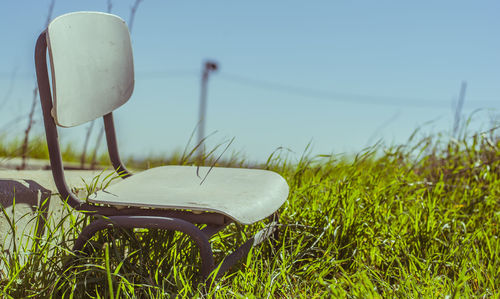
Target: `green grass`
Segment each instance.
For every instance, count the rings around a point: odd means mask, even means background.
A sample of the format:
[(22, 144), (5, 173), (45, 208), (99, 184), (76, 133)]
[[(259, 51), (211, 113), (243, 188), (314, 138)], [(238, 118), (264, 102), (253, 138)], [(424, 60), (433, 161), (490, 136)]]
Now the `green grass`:
[[(7, 271), (0, 273), (0, 294), (7, 298), (64, 296), (106, 298), (162, 298), (171, 296), (312, 298), (335, 297), (405, 297), (415, 298), (500, 297), (500, 291), (500, 138), (492, 132), (463, 137), (459, 140), (443, 141), (436, 137), (422, 137), (405, 145), (386, 148), (378, 146), (367, 149), (354, 157), (339, 156), (305, 157), (294, 163), (276, 153), (261, 167), (276, 171), (285, 177), (290, 187), (289, 199), (280, 210), (280, 233), (277, 239), (257, 247), (234, 269), (207, 288), (199, 283), (198, 268), (199, 254), (189, 239), (178, 234), (156, 230), (108, 231), (101, 233), (86, 246), (88, 256), (76, 258), (69, 271), (63, 273), (62, 265), (71, 255), (70, 248), (82, 225), (91, 219), (83, 215), (69, 212), (62, 221), (48, 220), (45, 236), (33, 244), (27, 259), (21, 260), (16, 253), (1, 253), (0, 262), (7, 265)], [(220, 263), (223, 252), (242, 242), (261, 224), (243, 230), (233, 225), (214, 237), (214, 251)], [(10, 219), (13, 227), (16, 220)]]

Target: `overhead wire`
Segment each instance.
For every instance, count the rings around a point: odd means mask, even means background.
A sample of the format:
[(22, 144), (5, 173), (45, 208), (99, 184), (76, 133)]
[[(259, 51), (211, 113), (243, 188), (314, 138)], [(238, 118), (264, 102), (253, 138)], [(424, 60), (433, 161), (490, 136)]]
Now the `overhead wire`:
[[(341, 92), (323, 91), (273, 82), (256, 79), (234, 74), (224, 73), (219, 73), (217, 78), (243, 85), (264, 89), (278, 91), (295, 95), (299, 95), (311, 99), (317, 99), (338, 102), (344, 102), (361, 104), (384, 105), (424, 108), (450, 108), (449, 100), (413, 98), (388, 96), (378, 96), (362, 94)], [(487, 105), (498, 104), (498, 101), (485, 101), (481, 102), (475, 102), (476, 104)]]
[[(425, 108), (442, 108), (451, 109), (450, 103), (451, 97), (448, 99), (430, 99), (407, 97), (403, 97), (370, 95), (357, 93), (318, 90), (312, 88), (302, 87), (243, 76), (238, 74), (223, 72), (218, 72), (214, 79), (221, 79), (225, 81), (254, 88), (286, 93), (297, 96), (301, 96), (308, 99), (357, 104), (383, 105), (404, 107)], [(138, 77), (147, 78), (157, 78), (195, 76), (199, 76), (201, 71), (195, 70), (189, 70), (178, 69), (174, 70), (162, 70), (140, 71), (136, 72)], [(475, 106), (490, 107), (498, 105), (499, 101), (474, 101)], [(11, 76), (13, 74), (0, 72), (0, 78), (7, 75)]]
[[(408, 97), (382, 96), (343, 92), (327, 91), (323, 91), (315, 89), (268, 81), (226, 72), (219, 72), (212, 78), (215, 80), (221, 79), (225, 81), (255, 88), (286, 93), (297, 96), (298, 95), (308, 99), (338, 102), (343, 102), (355, 104), (386, 105), (403, 107), (426, 108), (442, 108), (451, 109), (450, 103), (450, 99), (428, 99)], [(145, 76), (149, 78), (154, 77), (154, 78), (180, 76), (197, 76), (201, 73), (196, 70), (175, 70), (171, 71), (154, 71), (138, 72), (138, 75)], [(474, 104), (487, 107), (495, 106), (499, 101), (475, 101)]]

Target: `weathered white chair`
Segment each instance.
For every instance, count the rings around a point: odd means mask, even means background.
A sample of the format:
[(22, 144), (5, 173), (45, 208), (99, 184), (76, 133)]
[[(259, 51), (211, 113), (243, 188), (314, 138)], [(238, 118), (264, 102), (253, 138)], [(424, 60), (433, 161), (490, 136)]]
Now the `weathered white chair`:
[[(36, 71), (53, 176), (61, 197), (77, 210), (90, 211), (98, 217), (85, 228), (75, 242), (74, 250), (79, 251), (96, 232), (113, 226), (125, 228), (155, 228), (179, 231), (189, 235), (200, 249), (202, 276), (207, 277), (215, 267), (209, 238), (230, 223), (251, 224), (269, 217), (279, 209), (288, 196), (288, 185), (281, 176), (271, 171), (248, 169), (199, 167), (198, 172), (202, 176), (211, 171), (202, 184), (195, 166), (166, 166), (154, 168), (132, 175), (121, 162), (118, 151), (112, 112), (126, 102), (131, 97), (134, 86), (134, 72), (130, 36), (125, 21), (114, 15), (96, 12), (77, 12), (63, 15), (53, 20), (37, 40), (35, 54)], [(109, 155), (115, 170), (123, 174), (124, 180), (96, 193), (86, 202), (79, 199), (66, 184), (59, 145), (56, 125), (70, 127), (85, 123), (103, 116)], [(226, 257), (220, 266), (219, 275), (228, 269), (239, 259), (245, 256), (252, 246), (267, 238), (276, 226), (273, 222)], [(47, 47), (50, 60), (52, 91), (50, 85), (47, 64)], [(207, 224), (201, 229), (194, 224)]]

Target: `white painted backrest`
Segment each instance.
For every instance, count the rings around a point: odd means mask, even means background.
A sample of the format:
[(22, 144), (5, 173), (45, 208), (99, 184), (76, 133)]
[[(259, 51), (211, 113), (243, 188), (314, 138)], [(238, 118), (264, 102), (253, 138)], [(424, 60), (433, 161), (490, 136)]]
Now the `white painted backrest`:
[(128, 101), (133, 91), (134, 85), (134, 75), (132, 51), (129, 31), (127, 26), (123, 20), (117, 16), (98, 12), (76, 12), (59, 16), (50, 23), (47, 29), (47, 41), (51, 67), (53, 98), (53, 107), (52, 114), (57, 125), (64, 127), (72, 127), (95, 119), (111, 112)]

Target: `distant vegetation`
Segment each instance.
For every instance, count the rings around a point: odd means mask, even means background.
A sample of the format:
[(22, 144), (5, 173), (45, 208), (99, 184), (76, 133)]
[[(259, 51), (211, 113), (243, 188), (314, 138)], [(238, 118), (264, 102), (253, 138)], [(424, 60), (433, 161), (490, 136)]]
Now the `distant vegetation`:
[[(32, 137), (28, 144), (27, 155), (28, 158), (49, 160), (49, 155), (45, 138), (45, 136)], [(23, 141), (19, 139), (6, 140), (5, 138), (0, 138), (0, 157), (20, 157), (22, 154), (22, 147)], [(80, 162), (81, 151), (75, 148), (70, 142), (61, 147), (62, 158), (65, 162)], [(97, 159), (98, 163), (107, 164), (109, 160), (106, 155), (100, 155)], [(92, 157), (87, 157), (87, 163), (90, 165)]]
[[(165, 165), (182, 165), (199, 163), (200, 161), (196, 152), (197, 146), (192, 149), (187, 149), (183, 152), (175, 152), (168, 154), (151, 156), (140, 159), (132, 157), (122, 157), (125, 165), (135, 169), (147, 169), (153, 167)], [(237, 155), (220, 155), (222, 151), (219, 146), (209, 151), (201, 158), (202, 163), (209, 165), (226, 166), (239, 167), (243, 166), (250, 167), (255, 167), (256, 165), (247, 162), (242, 158)], [(45, 139), (45, 136), (36, 136), (31, 139), (27, 147), (27, 158), (49, 160), (49, 155)], [(22, 156), (22, 151), (23, 141), (19, 139), (8, 139), (0, 137), (0, 158), (8, 159)], [(96, 168), (110, 167), (110, 161), (107, 151), (100, 151), (94, 159), (94, 151), (92, 148), (89, 153), (85, 156), (85, 161), (84, 168), (89, 169), (93, 163)], [(69, 143), (61, 145), (62, 160), (66, 162), (81, 163), (82, 150)]]

